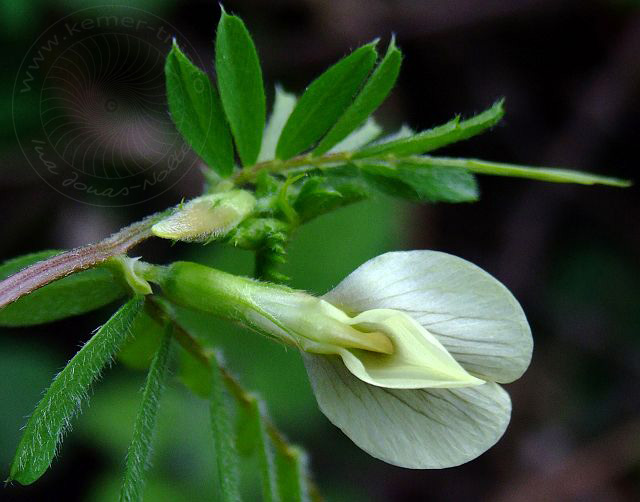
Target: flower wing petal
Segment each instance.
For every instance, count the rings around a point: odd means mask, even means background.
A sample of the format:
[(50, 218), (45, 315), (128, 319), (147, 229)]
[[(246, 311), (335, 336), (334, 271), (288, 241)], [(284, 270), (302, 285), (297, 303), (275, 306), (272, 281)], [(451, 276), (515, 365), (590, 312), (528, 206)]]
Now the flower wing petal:
[(485, 271), (463, 259), (441, 252), (422, 250), (386, 253), (364, 263), (347, 277), (335, 288), (324, 296), (327, 301), (346, 311), (354, 313), (383, 308), (403, 311), (412, 317), (433, 334), (465, 369), (479, 378), (508, 383), (520, 377), (530, 363), (533, 343), (529, 326), (522, 308), (507, 288)]
[(374, 457), (400, 467), (421, 469), (453, 467), (474, 459), (495, 444), (503, 434), (510, 420), (511, 404), (508, 394), (497, 384), (488, 382), (480, 386), (451, 389), (431, 389), (399, 390), (378, 387), (365, 383), (350, 373), (338, 357), (304, 354), (305, 363), (317, 401), (323, 413), (359, 447)]

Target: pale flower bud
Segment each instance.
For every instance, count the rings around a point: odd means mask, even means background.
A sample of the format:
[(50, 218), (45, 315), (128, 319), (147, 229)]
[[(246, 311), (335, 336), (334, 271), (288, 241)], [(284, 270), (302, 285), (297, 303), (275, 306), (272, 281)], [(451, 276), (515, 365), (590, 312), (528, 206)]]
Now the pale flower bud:
[(152, 233), (159, 237), (175, 240), (195, 242), (205, 242), (225, 235), (251, 214), (257, 201), (249, 192), (242, 190), (233, 190), (199, 197), (188, 202), (178, 209), (171, 215), (152, 226)]

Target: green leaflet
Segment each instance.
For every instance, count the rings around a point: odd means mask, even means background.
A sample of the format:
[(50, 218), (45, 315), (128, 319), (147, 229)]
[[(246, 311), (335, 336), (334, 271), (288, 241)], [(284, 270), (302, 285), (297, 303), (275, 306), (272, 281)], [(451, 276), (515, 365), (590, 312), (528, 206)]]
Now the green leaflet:
[(374, 187), (393, 196), (414, 201), (445, 202), (471, 202), (477, 200), (479, 195), (476, 179), (474, 175), (466, 170), (461, 169), (434, 167), (400, 164), (397, 167), (385, 164), (377, 165), (362, 165), (362, 172), (365, 179)]
[(217, 28), (215, 61), (218, 86), (223, 106), (232, 131), (238, 153), (243, 165), (250, 165), (255, 163), (260, 151), (266, 115), (265, 97), (261, 70), (256, 48), (242, 20), (223, 11)]
[(168, 103), (172, 118), (177, 128), (196, 153), (217, 173), (223, 177), (229, 176), (233, 169), (233, 147), (231, 136), (217, 91), (205, 73), (193, 64), (182, 52), (175, 41), (166, 61), (165, 70)]
[(156, 423), (156, 419), (160, 396), (161, 396), (168, 371), (172, 338), (172, 325), (168, 324), (161, 344), (152, 361), (142, 393), (142, 399), (140, 408), (134, 424), (133, 436), (127, 453), (126, 466), (120, 497), (120, 502), (133, 502), (143, 500), (143, 493), (145, 481), (145, 472), (148, 468), (151, 455), (153, 435)]
[(425, 167), (448, 169), (463, 169), (480, 174), (484, 174), (500, 176), (518, 177), (558, 183), (574, 183), (588, 185), (599, 184), (620, 187), (628, 187), (632, 185), (631, 181), (618, 178), (595, 175), (584, 172), (564, 169), (521, 166), (505, 163), (493, 162), (476, 159), (439, 157), (424, 156), (422, 157), (413, 157), (406, 159), (406, 164), (416, 168)]
[[(88, 312), (99, 308), (110, 303), (126, 294), (126, 288), (118, 279), (112, 270), (105, 266), (99, 266), (91, 269), (75, 273), (51, 283), (35, 291), (0, 310), (0, 326), (27, 326), (45, 323)], [(60, 253), (60, 251), (49, 250), (22, 256), (8, 261), (0, 265), (0, 281), (5, 278), (32, 264)]]
[(311, 83), (299, 100), (295, 108), (291, 114), (281, 134), (276, 150), (276, 157), (285, 160), (290, 158), (309, 148), (325, 134), (336, 122), (349, 106), (360, 87), (375, 63), (376, 55), (375, 42), (361, 47), (332, 66)]
[(9, 480), (15, 480), (24, 485), (33, 483), (45, 472), (54, 457), (63, 435), (70, 427), (71, 420), (80, 410), (80, 405), (86, 398), (90, 386), (129, 336), (132, 323), (143, 307), (144, 299), (139, 296), (130, 300), (113, 315), (79, 351), (56, 377), (28, 421), (11, 466)]
[(277, 476), (275, 462), (273, 445), (266, 426), (264, 419), (263, 403), (254, 396), (249, 396), (248, 411), (248, 416), (253, 434), (258, 457), (261, 480), (262, 480), (262, 497), (265, 502), (275, 502), (279, 500), (277, 489)]
[(476, 135), (493, 126), (501, 119), (504, 114), (503, 100), (499, 100), (487, 110), (469, 119), (460, 121), (458, 117), (445, 124), (422, 132), (409, 137), (376, 144), (365, 148), (354, 154), (353, 159), (361, 159), (377, 156), (392, 155), (398, 157), (429, 152), (447, 145)]
[(275, 458), (277, 474), (278, 493), (281, 501), (286, 502), (306, 501), (310, 499), (310, 492), (308, 484), (307, 459), (304, 451), (294, 446), (283, 445), (277, 448)]
[(216, 458), (217, 477), (220, 490), (220, 494), (222, 502), (236, 502), (241, 500), (239, 488), (239, 468), (238, 455), (234, 443), (234, 432), (231, 424), (231, 420), (224, 387), (224, 376), (216, 355), (212, 359), (210, 406), (211, 421), (214, 443), (214, 451)]
[(313, 151), (313, 155), (320, 155), (328, 151), (335, 145), (346, 137), (359, 126), (377, 109), (387, 96), (395, 84), (399, 72), (402, 59), (402, 54), (396, 47), (394, 39), (392, 39), (385, 56), (370, 77), (360, 92), (343, 114)]

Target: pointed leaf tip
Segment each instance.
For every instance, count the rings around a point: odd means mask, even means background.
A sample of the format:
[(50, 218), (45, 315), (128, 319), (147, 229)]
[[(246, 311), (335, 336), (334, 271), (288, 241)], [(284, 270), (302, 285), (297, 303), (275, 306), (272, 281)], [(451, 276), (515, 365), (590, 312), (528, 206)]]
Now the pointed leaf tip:
[(373, 67), (377, 56), (375, 45), (375, 41), (357, 49), (324, 72), (312, 82), (301, 97), (286, 123), (278, 142), (276, 149), (276, 157), (285, 160), (298, 154), (313, 146), (336, 122), (349, 106)]
[(221, 101), (229, 123), (242, 164), (246, 166), (255, 163), (260, 150), (266, 118), (266, 106), (262, 72), (256, 48), (250, 34), (242, 20), (238, 17), (228, 14), (223, 9), (216, 34), (216, 47), (215, 62)]
[(366, 120), (384, 101), (395, 84), (398, 76), (402, 59), (402, 54), (395, 46), (392, 40), (383, 59), (370, 76), (355, 98), (314, 150), (314, 155), (320, 155), (328, 151), (346, 137)]
[(233, 147), (230, 133), (218, 94), (207, 75), (190, 61), (180, 49), (174, 37), (172, 48), (166, 60), (165, 69), (168, 102), (171, 116), (179, 132), (203, 161), (221, 176), (229, 176), (233, 169)]

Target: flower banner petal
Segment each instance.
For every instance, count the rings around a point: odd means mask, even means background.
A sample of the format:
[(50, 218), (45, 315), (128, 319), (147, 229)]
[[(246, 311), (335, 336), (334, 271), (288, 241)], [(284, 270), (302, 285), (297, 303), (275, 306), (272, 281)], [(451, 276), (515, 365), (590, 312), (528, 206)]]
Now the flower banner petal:
[(504, 433), (510, 419), (511, 403), (508, 394), (497, 384), (489, 382), (479, 386), (450, 389), (431, 389), (399, 390), (377, 387), (363, 382), (350, 373), (338, 357), (304, 354), (305, 363), (319, 407), (330, 421), (342, 430), (355, 444), (374, 457), (400, 467), (420, 469), (453, 467), (472, 460), (494, 445)]
[(489, 274), (466, 260), (441, 252), (421, 250), (387, 253), (370, 260), (359, 267), (322, 298), (351, 314), (380, 308), (400, 310), (411, 316), (438, 339), (442, 344), (465, 369), (477, 377), (502, 383), (508, 383), (520, 377), (530, 363), (533, 343), (529, 326), (520, 305), (507, 288)]

